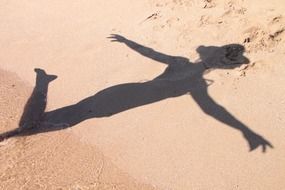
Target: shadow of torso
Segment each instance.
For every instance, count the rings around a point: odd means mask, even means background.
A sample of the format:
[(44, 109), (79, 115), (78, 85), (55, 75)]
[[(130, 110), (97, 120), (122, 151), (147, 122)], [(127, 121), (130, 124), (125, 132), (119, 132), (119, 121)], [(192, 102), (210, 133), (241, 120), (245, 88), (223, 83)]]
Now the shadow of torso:
[(188, 63), (186, 64), (177, 64), (168, 66), (164, 73), (163, 73), (153, 80), (141, 83), (129, 83), (113, 86), (100, 91), (94, 95), (84, 99), (76, 104), (65, 107), (49, 112), (45, 112), (45, 121), (57, 124), (67, 124), (71, 126), (75, 125), (87, 119), (99, 117), (107, 117), (130, 109), (149, 104), (163, 100), (168, 98), (181, 96), (195, 90), (208, 87), (202, 76), (205, 69), (202, 64), (196, 64)]

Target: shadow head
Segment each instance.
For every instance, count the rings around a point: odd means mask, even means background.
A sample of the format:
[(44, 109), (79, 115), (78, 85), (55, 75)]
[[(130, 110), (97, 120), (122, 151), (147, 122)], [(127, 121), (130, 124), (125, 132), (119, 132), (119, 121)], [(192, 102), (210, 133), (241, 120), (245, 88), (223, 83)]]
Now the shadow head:
[(245, 51), (245, 49), (243, 45), (237, 44), (229, 44), (220, 47), (216, 46), (199, 46), (196, 50), (198, 53), (200, 57), (201, 62), (202, 62), (209, 68), (234, 69), (232, 68), (234, 68), (238, 67), (243, 64), (247, 64), (249, 63), (249, 59), (243, 55)]

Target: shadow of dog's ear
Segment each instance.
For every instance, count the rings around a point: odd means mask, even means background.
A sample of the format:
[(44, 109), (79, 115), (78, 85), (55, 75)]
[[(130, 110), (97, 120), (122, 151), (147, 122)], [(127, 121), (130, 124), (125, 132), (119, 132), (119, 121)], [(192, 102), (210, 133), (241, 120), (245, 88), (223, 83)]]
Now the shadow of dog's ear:
[(44, 79), (48, 81), (49, 82), (50, 82), (56, 79), (58, 77), (55, 75), (50, 75), (46, 74), (46, 72), (42, 69), (36, 68), (33, 70), (37, 73), (37, 77), (41, 77), (39, 78)]

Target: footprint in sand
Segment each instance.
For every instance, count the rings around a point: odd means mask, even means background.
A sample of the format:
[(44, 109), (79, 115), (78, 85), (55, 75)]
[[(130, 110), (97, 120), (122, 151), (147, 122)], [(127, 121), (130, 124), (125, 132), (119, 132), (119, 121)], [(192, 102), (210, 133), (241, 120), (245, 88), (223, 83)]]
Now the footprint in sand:
[(231, 0), (226, 3), (225, 2), (224, 9), (227, 11), (224, 14), (224, 16), (235, 15), (243, 15), (245, 14), (247, 10), (243, 5), (244, 4), (243, 1), (239, 0)]
[(273, 18), (272, 18), (267, 25), (267, 27), (265, 28), (254, 26), (247, 28), (243, 33), (243, 43), (246, 48), (248, 52), (255, 52), (268, 49), (268, 51), (274, 51), (273, 48), (277, 46), (280, 42), (284, 40), (285, 34), (285, 22), (282, 16), (277, 16)]
[(216, 7), (216, 2), (215, 4), (214, 0), (204, 0), (204, 4), (203, 8), (206, 9), (208, 9)]

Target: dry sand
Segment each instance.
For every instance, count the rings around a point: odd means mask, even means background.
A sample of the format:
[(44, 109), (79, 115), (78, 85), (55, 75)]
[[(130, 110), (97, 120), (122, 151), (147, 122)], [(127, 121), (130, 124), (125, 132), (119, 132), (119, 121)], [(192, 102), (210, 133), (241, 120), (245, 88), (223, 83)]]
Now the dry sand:
[(137, 1), (125, 0), (93, 1), (89, 0), (77, 1), (34, 0), (26, 1), (0, 1), (0, 133), (17, 128), (25, 105), (33, 90), (36, 77), (34, 68), (42, 68), (48, 73), (59, 77), (50, 83), (46, 112), (74, 104), (107, 88), (120, 84), (150, 81), (165, 70), (166, 65), (140, 55), (121, 43), (112, 42), (107, 38), (112, 33), (122, 35), (129, 39), (166, 54), (189, 58), (191, 62), (199, 62), (199, 56), (195, 49), (200, 46), (220, 46), (233, 43), (243, 44), (246, 49), (245, 55), (250, 61), (249, 66), (242, 66), (231, 70), (217, 69), (205, 74), (202, 78), (214, 81), (208, 88), (209, 95), (253, 131), (262, 136), (274, 146), (262, 154), (261, 147), (249, 152), (248, 142), (238, 131), (203, 112), (189, 94), (137, 107), (107, 117), (87, 119), (67, 129), (7, 139), (0, 143), (0, 189), (160, 189), (178, 190), (201, 189), (251, 189), (255, 190), (284, 189), (285, 169), (285, 87), (285, 4), (283, 0), (206, 0), (145, 0)]

